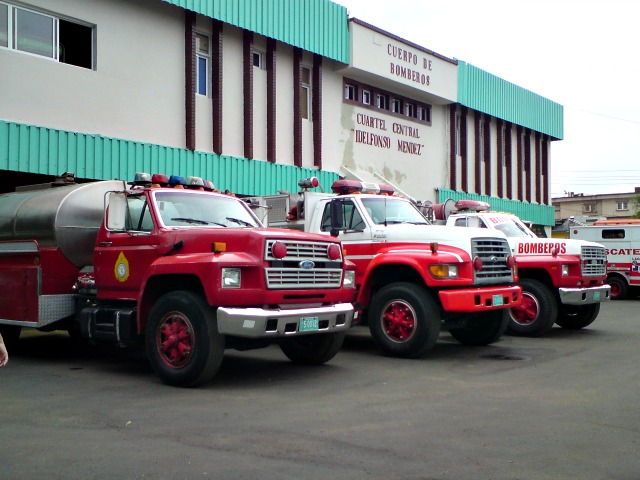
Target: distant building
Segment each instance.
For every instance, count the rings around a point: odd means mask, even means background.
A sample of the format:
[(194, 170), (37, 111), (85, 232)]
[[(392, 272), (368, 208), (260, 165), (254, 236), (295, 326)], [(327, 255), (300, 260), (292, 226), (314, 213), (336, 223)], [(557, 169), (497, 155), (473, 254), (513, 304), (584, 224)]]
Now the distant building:
[(579, 193), (568, 192), (568, 196), (552, 198), (556, 226), (553, 233), (567, 232), (570, 224), (589, 224), (601, 219), (628, 219), (633, 217), (637, 210), (637, 198), (640, 193), (640, 187), (636, 187), (634, 192), (610, 194), (586, 195)]

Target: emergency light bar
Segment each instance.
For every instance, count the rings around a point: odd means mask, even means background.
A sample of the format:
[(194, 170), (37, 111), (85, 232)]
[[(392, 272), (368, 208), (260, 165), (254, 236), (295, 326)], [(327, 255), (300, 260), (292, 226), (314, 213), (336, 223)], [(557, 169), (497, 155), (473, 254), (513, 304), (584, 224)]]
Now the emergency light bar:
[(338, 194), (348, 194), (361, 193), (385, 195), (394, 195), (394, 188), (385, 184), (366, 183), (353, 180), (337, 180), (332, 185), (332, 192)]
[(177, 175), (168, 176), (163, 174), (157, 174), (150, 175), (149, 173), (141, 172), (135, 172), (134, 181), (129, 183), (132, 185), (147, 187), (155, 187), (186, 188), (198, 190), (215, 191), (215, 187), (212, 181), (202, 179), (201, 177), (193, 176), (184, 177)]
[(473, 200), (458, 200), (454, 205), (456, 210), (461, 211), (475, 211), (477, 212), (490, 210), (490, 204), (486, 202)]

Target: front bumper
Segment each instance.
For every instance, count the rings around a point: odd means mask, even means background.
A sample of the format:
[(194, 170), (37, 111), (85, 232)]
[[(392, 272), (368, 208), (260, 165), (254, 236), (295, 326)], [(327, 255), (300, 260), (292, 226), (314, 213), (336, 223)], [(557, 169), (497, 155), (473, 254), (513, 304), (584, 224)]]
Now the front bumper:
[(583, 288), (559, 288), (560, 303), (568, 305), (582, 305), (603, 302), (611, 299), (611, 287), (608, 285), (602, 285), (602, 286)]
[[(341, 303), (328, 306), (294, 309), (235, 308), (218, 307), (217, 311), (218, 331), (222, 334), (253, 338), (267, 338), (347, 331), (351, 326), (355, 309), (351, 303)], [(317, 319), (318, 329), (301, 331), (300, 325), (303, 321), (307, 322), (311, 319), (314, 324)]]
[(461, 289), (443, 290), (439, 292), (439, 296), (443, 309), (447, 312), (466, 312), (470, 313), (515, 307), (520, 305), (522, 298), (522, 291), (520, 286), (498, 286), (496, 287), (468, 288)]

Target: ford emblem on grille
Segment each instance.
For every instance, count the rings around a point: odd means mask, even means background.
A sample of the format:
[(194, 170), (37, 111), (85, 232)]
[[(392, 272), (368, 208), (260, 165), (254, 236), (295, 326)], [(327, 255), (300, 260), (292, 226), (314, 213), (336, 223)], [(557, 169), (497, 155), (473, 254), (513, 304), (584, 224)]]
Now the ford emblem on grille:
[(310, 260), (304, 260), (300, 262), (299, 263), (299, 267), (303, 269), (313, 269), (315, 266), (315, 262), (314, 262)]

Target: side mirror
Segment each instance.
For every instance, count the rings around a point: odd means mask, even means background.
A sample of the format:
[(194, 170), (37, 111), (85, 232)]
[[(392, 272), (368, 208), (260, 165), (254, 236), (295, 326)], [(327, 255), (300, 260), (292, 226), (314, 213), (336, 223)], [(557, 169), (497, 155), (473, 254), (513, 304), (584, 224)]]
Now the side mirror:
[(330, 201), (331, 224), (331, 228), (330, 235), (337, 238), (339, 234), (339, 230), (344, 229), (344, 219), (342, 207), (342, 200), (338, 199)]
[(128, 209), (128, 205), (126, 195), (122, 192), (113, 192), (108, 192), (105, 196), (105, 204), (106, 226), (107, 230), (112, 231), (126, 231), (126, 221)]

